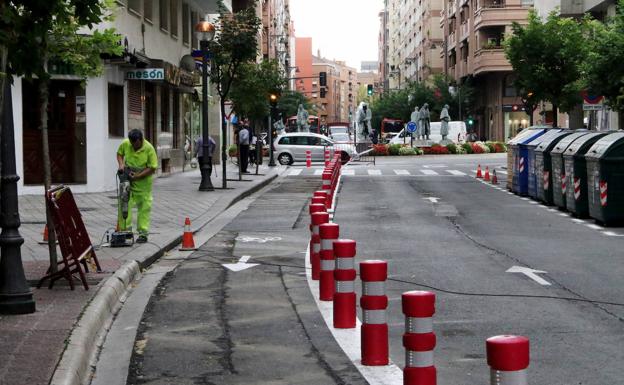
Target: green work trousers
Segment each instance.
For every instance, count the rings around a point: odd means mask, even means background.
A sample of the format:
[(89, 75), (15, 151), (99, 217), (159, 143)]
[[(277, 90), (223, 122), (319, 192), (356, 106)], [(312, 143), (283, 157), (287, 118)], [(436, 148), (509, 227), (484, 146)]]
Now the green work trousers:
[(128, 216), (124, 224), (123, 222), (123, 218), (120, 217), (120, 229), (124, 229), (128, 230), (132, 229), (132, 212), (134, 207), (137, 206), (137, 230), (140, 235), (148, 235), (150, 227), (150, 220), (152, 203), (153, 199), (151, 190), (147, 192), (131, 192), (128, 207)]

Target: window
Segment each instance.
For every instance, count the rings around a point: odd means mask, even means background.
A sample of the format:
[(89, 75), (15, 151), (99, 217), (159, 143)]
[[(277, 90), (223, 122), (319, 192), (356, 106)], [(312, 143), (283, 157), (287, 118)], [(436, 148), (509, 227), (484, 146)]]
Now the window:
[(504, 82), (503, 86), (504, 88), (503, 92), (504, 96), (509, 97), (513, 97), (518, 96), (517, 91), (514, 85), (515, 77), (514, 75), (508, 75), (504, 78)]
[(142, 113), (142, 96), (141, 81), (130, 80), (127, 82), (128, 86), (128, 114), (141, 115)]
[[(198, 15), (196, 11), (191, 11), (191, 30), (194, 31), (195, 27), (195, 26), (198, 22)], [(191, 47), (197, 49), (199, 48), (198, 40), (195, 33), (191, 33)]]
[(176, 37), (177, 38), (179, 32), (178, 31), (178, 0), (169, 0), (170, 6), (170, 30), (172, 37)]
[(183, 2), (182, 9), (182, 39), (184, 44), (188, 45), (190, 42), (190, 13), (188, 4), (184, 3)]
[(109, 137), (124, 137), (124, 99), (123, 86), (108, 83), (108, 125)]
[(144, 0), (143, 3), (143, 13), (145, 20), (146, 20), (151, 23), (153, 20), (153, 1), (151, 0)]
[(168, 31), (168, 17), (169, 11), (168, 4), (168, 0), (159, 0), (159, 25), (162, 30), (167, 31)]
[(137, 15), (141, 15), (142, 13), (142, 8), (141, 10), (142, 2), (141, 0), (128, 0), (128, 8), (131, 13), (133, 13)]

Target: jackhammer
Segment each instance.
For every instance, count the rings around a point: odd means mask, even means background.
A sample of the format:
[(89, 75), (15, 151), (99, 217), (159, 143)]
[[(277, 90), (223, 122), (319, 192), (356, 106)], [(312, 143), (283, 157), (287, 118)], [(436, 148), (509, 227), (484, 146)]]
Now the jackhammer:
[(126, 228), (126, 220), (129, 214), (129, 203), (131, 191), (131, 180), (130, 175), (132, 171), (131, 169), (126, 167), (124, 170), (118, 170), (117, 175), (118, 184), (117, 187), (118, 209), (119, 213), (118, 220), (120, 223), (119, 229), (112, 233), (110, 240), (110, 247), (119, 247), (132, 246), (134, 243), (134, 236), (131, 228), (129, 229)]

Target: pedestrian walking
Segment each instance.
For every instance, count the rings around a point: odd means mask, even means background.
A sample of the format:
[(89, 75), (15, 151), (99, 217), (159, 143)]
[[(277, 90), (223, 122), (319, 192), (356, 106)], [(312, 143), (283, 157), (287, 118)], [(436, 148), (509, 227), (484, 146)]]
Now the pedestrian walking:
[(238, 141), (241, 165), (240, 165), (242, 173), (249, 173), (249, 171), (247, 170), (249, 158), (250, 136), (250, 131), (248, 126), (243, 124), (239, 130), (238, 137)]
[[(122, 173), (126, 168), (128, 169), (131, 183), (130, 192), (130, 196), (128, 204), (128, 217), (120, 228), (130, 229), (132, 225), (132, 207), (137, 206), (137, 230), (139, 234), (137, 243), (147, 243), (150, 226), (150, 220), (153, 197), (152, 191), (153, 175), (156, 171), (158, 167), (158, 161), (156, 152), (153, 146), (146, 140), (143, 137), (142, 131), (138, 129), (131, 129), (128, 134), (128, 138), (123, 141), (118, 148), (117, 155), (118, 168)], [(124, 218), (119, 218), (120, 224)]]
[[(195, 146), (194, 157), (197, 159), (200, 169), (203, 164), (204, 158), (203, 140), (203, 136), (199, 136), (195, 142)], [(214, 139), (209, 135), (208, 152), (208, 163), (209, 167), (208, 171), (210, 176), (212, 173), (212, 163), (214, 151), (216, 148), (216, 143)]]

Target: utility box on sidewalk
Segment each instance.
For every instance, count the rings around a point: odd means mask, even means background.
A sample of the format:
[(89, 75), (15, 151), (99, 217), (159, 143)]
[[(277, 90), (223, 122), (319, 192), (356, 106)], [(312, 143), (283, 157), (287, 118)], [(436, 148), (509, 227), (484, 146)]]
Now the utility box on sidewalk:
[(521, 186), (526, 186), (527, 174), (527, 168), (526, 149), (521, 148), (520, 144), (525, 144), (530, 142), (536, 138), (542, 135), (546, 132), (546, 128), (540, 127), (531, 127), (522, 131), (507, 143), (508, 147), (508, 152), (507, 156), (508, 162), (507, 189), (520, 194)]
[(523, 149), (526, 153), (527, 172), (526, 183), (524, 190), (520, 195), (528, 195), (537, 200), (536, 168), (535, 161), (535, 150), (542, 142), (558, 135), (561, 131), (561, 129), (548, 129), (545, 133), (526, 144), (521, 145), (521, 152)]
[(591, 217), (606, 225), (624, 223), (624, 132), (616, 132), (605, 136), (596, 142), (588, 151), (585, 156), (587, 164), (589, 212)]
[(552, 181), (552, 189), (553, 203), (560, 209), (566, 210), (566, 193), (569, 188), (572, 188), (571, 180), (565, 169), (563, 155), (566, 149), (577, 139), (589, 133), (587, 130), (576, 130), (578, 131), (561, 139), (550, 152), (551, 159)]
[(565, 150), (564, 154), (565, 172), (569, 181), (569, 185), (566, 191), (566, 207), (568, 211), (577, 217), (581, 218), (585, 218), (589, 217), (588, 197), (587, 169), (585, 157), (586, 152), (600, 139), (609, 133), (606, 132), (592, 132), (577, 139)]
[(537, 198), (548, 205), (553, 205), (553, 185), (551, 157), (550, 153), (557, 143), (561, 141), (565, 137), (573, 133), (573, 131), (565, 130), (543, 140), (535, 149), (535, 177)]

